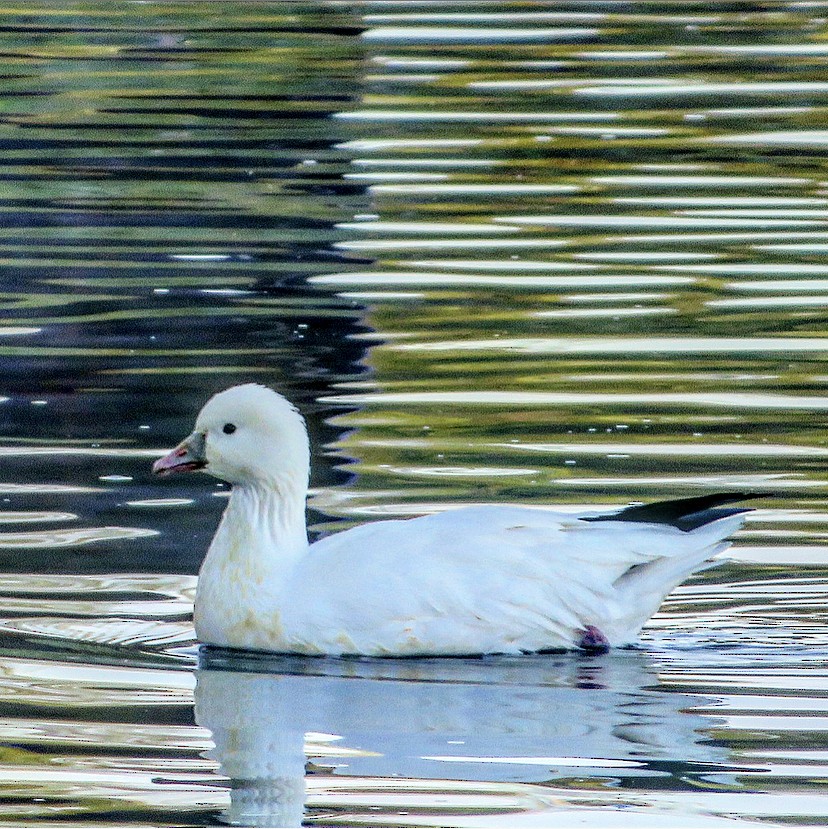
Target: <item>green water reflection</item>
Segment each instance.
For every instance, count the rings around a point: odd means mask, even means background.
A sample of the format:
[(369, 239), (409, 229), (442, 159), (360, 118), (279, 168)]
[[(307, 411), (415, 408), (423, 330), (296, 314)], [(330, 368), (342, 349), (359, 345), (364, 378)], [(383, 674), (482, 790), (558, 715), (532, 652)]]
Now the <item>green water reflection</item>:
[[(232, 815), (247, 825), (278, 815), (313, 825), (510, 825), (520, 822), (726, 826), (741, 818), (808, 824), (825, 823), (826, 709), (826, 318), (828, 43), (824, 3), (578, 2), (89, 2), (51, 1), (0, 5), (0, 360), (3, 365), (0, 518), (0, 824), (55, 821), (205, 825)], [(404, 665), (227, 659), (197, 667), (190, 618), (195, 573), (225, 502), (226, 488), (201, 477), (172, 483), (150, 479), (149, 461), (185, 433), (206, 396), (252, 378), (285, 391), (308, 417), (315, 454), (311, 515), (314, 535), (373, 518), (431, 512), (463, 503), (517, 501), (570, 509), (724, 489), (770, 493), (736, 539), (731, 562), (678, 588), (645, 631), (642, 651), (599, 658)], [(258, 774), (269, 745), (283, 751), (290, 774)], [(564, 735), (571, 723), (591, 723), (591, 734)]]

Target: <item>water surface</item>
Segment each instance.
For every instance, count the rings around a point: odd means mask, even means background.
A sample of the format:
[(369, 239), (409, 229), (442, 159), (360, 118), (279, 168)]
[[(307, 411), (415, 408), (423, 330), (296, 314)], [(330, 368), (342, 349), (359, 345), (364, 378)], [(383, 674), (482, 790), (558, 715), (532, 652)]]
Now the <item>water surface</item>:
[[(825, 3), (563, 2), (69, 3), (7, 3), (0, 11), (0, 263), (3, 275), (0, 524), (0, 823), (265, 824), (436, 826), (522, 825), (727, 826), (737, 820), (812, 825), (825, 823), (828, 713), (826, 442), (828, 189), (824, 170), (828, 89)], [(197, 652), (190, 625), (195, 574), (225, 502), (227, 487), (203, 476), (158, 481), (148, 474), (152, 459), (189, 432), (193, 415), (212, 391), (254, 379), (290, 395), (308, 418), (315, 452), (310, 515), (313, 536), (376, 518), (420, 514), (468, 503), (519, 502), (572, 510), (729, 489), (765, 494), (724, 564), (679, 587), (645, 631), (640, 650), (593, 657), (567, 655), (471, 660), (308, 660)]]

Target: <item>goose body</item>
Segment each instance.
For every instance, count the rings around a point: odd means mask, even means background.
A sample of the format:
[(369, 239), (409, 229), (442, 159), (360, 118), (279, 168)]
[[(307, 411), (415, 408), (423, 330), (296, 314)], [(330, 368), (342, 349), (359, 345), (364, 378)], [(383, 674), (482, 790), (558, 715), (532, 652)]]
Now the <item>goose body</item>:
[(502, 505), (466, 507), (412, 519), (368, 523), (308, 544), (304, 517), (310, 453), (303, 419), (285, 399), (266, 387), (250, 384), (229, 389), (211, 398), (198, 416), (193, 434), (153, 466), (156, 473), (201, 469), (233, 484), (230, 501), (199, 573), (195, 607), (196, 634), (201, 642), (225, 647), (302, 654), (395, 656), (515, 653), (578, 648), (597, 649), (634, 643), (641, 629), (670, 590), (728, 546), (724, 540), (741, 525), (743, 510), (720, 507), (749, 496), (726, 494), (633, 507), (611, 515), (555, 513), (541, 508)]

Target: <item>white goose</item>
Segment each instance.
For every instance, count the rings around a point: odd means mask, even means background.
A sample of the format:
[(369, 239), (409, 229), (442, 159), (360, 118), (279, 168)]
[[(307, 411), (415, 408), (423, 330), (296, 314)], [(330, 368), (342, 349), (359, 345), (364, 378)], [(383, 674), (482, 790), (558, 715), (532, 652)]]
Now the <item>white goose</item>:
[(233, 485), (230, 500), (200, 571), (195, 604), (195, 628), (200, 642), (224, 647), (318, 655), (422, 656), (528, 652), (581, 648), (594, 651), (632, 643), (670, 590), (728, 546), (724, 539), (741, 525), (743, 509), (720, 506), (755, 496), (735, 492), (631, 507), (610, 515), (554, 513), (540, 508), (504, 505), (465, 507), (419, 518), (368, 523), (308, 544), (305, 515), (310, 452), (304, 419), (284, 397), (261, 385), (247, 384), (225, 390), (209, 400), (198, 415), (193, 433), (152, 467), (156, 474), (201, 469)]

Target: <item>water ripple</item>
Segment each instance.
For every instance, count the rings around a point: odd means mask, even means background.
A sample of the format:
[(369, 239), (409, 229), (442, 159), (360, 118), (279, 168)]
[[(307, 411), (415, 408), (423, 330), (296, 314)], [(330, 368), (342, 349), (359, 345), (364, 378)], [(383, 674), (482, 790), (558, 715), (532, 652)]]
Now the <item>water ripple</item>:
[[(0, 244), (5, 280), (0, 354), (4, 360), (0, 560), (1, 822), (164, 823), (312, 824), (745, 826), (757, 822), (825, 823), (826, 510), (824, 505), (827, 270), (825, 22), (818, 3), (721, 4), (341, 3), (109, 4), (55, 1), (5, 4), (0, 17), (7, 72), (1, 79)], [(279, 387), (308, 415), (315, 451), (311, 519), (314, 536), (366, 520), (441, 511), (461, 504), (519, 502), (570, 513), (725, 488), (775, 494), (750, 513), (726, 559), (676, 590), (645, 631), (641, 649), (602, 656), (548, 655), (516, 660), (315, 660), (197, 653), (190, 613), (196, 572), (228, 493), (202, 475), (160, 482), (149, 475), (149, 461), (184, 436), (204, 399), (223, 386), (254, 380)]]

